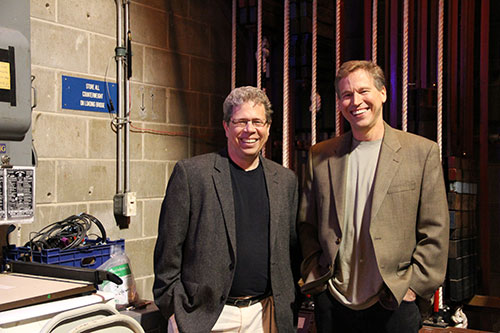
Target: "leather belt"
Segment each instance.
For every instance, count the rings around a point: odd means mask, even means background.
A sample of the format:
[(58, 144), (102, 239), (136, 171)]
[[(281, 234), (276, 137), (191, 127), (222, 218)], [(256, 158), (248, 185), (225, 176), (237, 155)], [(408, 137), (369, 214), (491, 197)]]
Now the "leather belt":
[(226, 303), (224, 304), (239, 307), (248, 307), (259, 302), (264, 299), (270, 296), (271, 295), (267, 293), (267, 294), (249, 297), (227, 297)]

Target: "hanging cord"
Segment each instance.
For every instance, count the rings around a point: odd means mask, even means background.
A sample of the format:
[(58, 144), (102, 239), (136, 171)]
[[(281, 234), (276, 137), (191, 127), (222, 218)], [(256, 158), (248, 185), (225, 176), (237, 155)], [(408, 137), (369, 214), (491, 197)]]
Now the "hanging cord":
[[(442, 115), (443, 93), (443, 51), (444, 19), (444, 0), (439, 0), (438, 6), (438, 39), (437, 56), (438, 60), (437, 77), (437, 142), (439, 149), (440, 160), (442, 161)], [(443, 300), (443, 288), (441, 285), (438, 290), (438, 309), (444, 309)], [(465, 321), (467, 320), (465, 317)]]
[[(341, 25), (340, 23), (341, 15), (340, 11), (341, 7), (341, 0), (337, 0), (336, 3), (336, 49), (335, 66), (337, 72), (340, 66), (340, 31)], [(336, 100), (335, 125), (335, 136), (340, 136), (340, 117), (341, 117), (339, 101), (337, 94), (335, 92)]]
[[(258, 0), (257, 34), (257, 50), (256, 54), (257, 60), (257, 88), (262, 90), (262, 0)], [(262, 156), (266, 157), (266, 147), (264, 144), (261, 151)]]
[(402, 80), (402, 130), (406, 132), (407, 130), (407, 124), (408, 102), (408, 14), (409, 0), (404, 0), (403, 9), (403, 57)]
[(290, 166), (290, 153), (289, 130), (290, 130), (289, 121), (289, 55), (289, 0), (285, 0), (284, 11), (284, 42), (283, 65), (283, 148), (283, 152), (282, 163), (284, 167), (289, 168)]
[(236, 85), (236, 31), (237, 27), (236, 23), (237, 15), (237, 8), (236, 4), (237, 0), (233, 0), (232, 3), (232, 41), (231, 62), (231, 90), (235, 89)]
[(317, 72), (316, 74), (317, 66), (316, 62), (317, 44), (317, 0), (313, 0), (313, 10), (312, 33), (312, 67), (311, 90), (311, 142), (311, 146), (315, 144), (317, 140), (316, 123), (316, 114), (317, 110), (316, 105), (316, 80)]
[(77, 215), (73, 215), (61, 221), (55, 222), (43, 228), (38, 232), (34, 233), (30, 233), (30, 240), (24, 245), (32, 250), (40, 250), (45, 249), (58, 248), (62, 250), (66, 250), (75, 248), (85, 244), (88, 239), (88, 232), (94, 223), (98, 227), (101, 233), (100, 237), (96, 235), (95, 241), (102, 243), (106, 241), (106, 232), (101, 222), (93, 216), (85, 213), (82, 213)]
[(443, 27), (444, 23), (444, 0), (439, 0), (438, 23), (438, 52), (437, 59), (438, 57), (437, 80), (437, 142), (439, 147), (441, 160), (442, 158), (442, 119), (443, 97), (443, 39), (444, 31)]
[(257, 88), (262, 89), (262, 84), (261, 80), (262, 72), (262, 0), (258, 0), (258, 15), (257, 36)]
[(378, 2), (377, 0), (373, 0), (372, 17), (372, 62), (376, 64), (377, 62), (377, 45), (378, 25)]

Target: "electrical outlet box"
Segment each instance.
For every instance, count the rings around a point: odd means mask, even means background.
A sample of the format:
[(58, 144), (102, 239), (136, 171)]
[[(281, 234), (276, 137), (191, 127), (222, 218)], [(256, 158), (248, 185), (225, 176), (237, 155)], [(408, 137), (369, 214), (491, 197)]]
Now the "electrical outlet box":
[(114, 215), (122, 216), (127, 217), (135, 216), (137, 214), (136, 193), (134, 192), (128, 192), (124, 193), (119, 193), (114, 196)]

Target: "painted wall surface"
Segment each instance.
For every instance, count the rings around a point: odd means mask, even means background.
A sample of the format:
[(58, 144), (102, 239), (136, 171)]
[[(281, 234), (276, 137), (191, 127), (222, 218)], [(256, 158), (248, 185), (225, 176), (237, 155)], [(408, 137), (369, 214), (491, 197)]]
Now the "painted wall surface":
[[(110, 126), (111, 116), (106, 113), (71, 110), (61, 108), (61, 79), (63, 75), (95, 80), (115, 82), (116, 64), (113, 57), (116, 44), (116, 9), (114, 0), (31, 0), (31, 44), (32, 72), (38, 100), (32, 116), (32, 128), (34, 145), (38, 154), (36, 190), (36, 215), (34, 224), (19, 226), (17, 234), (11, 235), (11, 242), (23, 245), (30, 237), (30, 233), (77, 213), (86, 212), (98, 218), (104, 225), (110, 238), (114, 240), (124, 238), (140, 296), (152, 300), (153, 266), (153, 250), (156, 239), (159, 211), (169, 175), (177, 160), (221, 148), (226, 144), (222, 127), (222, 102), (230, 87), (231, 4), (226, 1), (180, 0), (133, 0), (130, 7), (133, 59), (133, 73), (131, 83), (131, 111), (132, 127), (130, 152), (131, 158), (130, 169), (131, 191), (137, 192), (137, 216), (132, 218), (129, 229), (119, 230), (114, 219), (112, 201), (116, 186), (115, 154), (116, 140)], [(183, 133), (192, 137), (145, 133), (136, 128)]]

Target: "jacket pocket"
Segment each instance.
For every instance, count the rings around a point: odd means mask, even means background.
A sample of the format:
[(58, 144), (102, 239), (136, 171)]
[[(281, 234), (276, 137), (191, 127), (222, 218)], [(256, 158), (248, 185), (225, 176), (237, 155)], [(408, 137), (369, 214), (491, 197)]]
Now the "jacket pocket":
[(413, 190), (416, 188), (416, 184), (415, 181), (411, 181), (409, 182), (391, 185), (388, 190), (388, 194), (400, 192)]
[(183, 303), (186, 309), (187, 308), (188, 308), (192, 310), (199, 306), (199, 297), (197, 296), (199, 287), (199, 285), (200, 284), (187, 281), (183, 282), (185, 294), (183, 297)]
[(398, 268), (396, 274), (399, 276), (401, 276), (405, 274), (409, 267), (410, 267), (411, 263), (410, 261), (406, 261), (398, 264)]
[(199, 284), (197, 283), (186, 281), (183, 282), (183, 283), (186, 294), (191, 298), (195, 296), (196, 295), (198, 290)]

